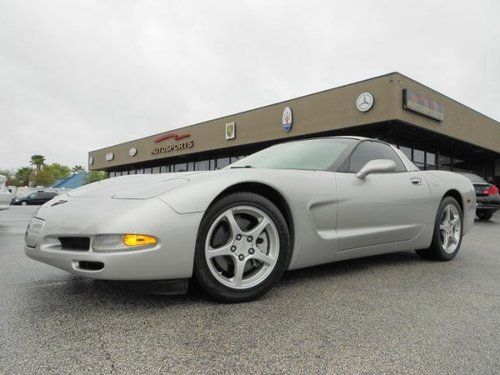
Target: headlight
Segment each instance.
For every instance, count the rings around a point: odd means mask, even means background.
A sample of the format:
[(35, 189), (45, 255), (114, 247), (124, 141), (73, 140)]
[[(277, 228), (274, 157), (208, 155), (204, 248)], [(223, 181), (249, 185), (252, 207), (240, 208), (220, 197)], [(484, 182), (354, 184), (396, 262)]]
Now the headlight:
[(158, 244), (158, 240), (153, 236), (138, 234), (114, 234), (110, 235), (99, 235), (94, 238), (92, 245), (92, 249), (97, 252), (106, 252), (141, 249), (145, 249), (154, 247)]

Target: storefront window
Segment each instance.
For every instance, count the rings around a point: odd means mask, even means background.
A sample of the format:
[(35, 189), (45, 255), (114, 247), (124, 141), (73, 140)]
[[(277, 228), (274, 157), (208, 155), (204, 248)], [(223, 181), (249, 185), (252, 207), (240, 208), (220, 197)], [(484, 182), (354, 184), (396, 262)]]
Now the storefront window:
[(195, 164), (195, 170), (200, 171), (210, 170), (209, 169), (209, 161), (207, 160), (203, 160), (205, 161), (197, 161)]
[(401, 146), (399, 147), (402, 152), (411, 160), (412, 160), (412, 152), (411, 148), (403, 146)]
[(212, 159), (213, 160), (209, 160), (209, 170), (215, 170), (217, 168), (216, 164), (216, 160)]
[(221, 169), (225, 167), (230, 164), (230, 158), (220, 158), (218, 159), (217, 160), (217, 169)]
[(175, 164), (174, 169), (175, 172), (183, 172), (187, 171), (187, 167), (186, 163), (177, 163), (179, 164)]
[(426, 169), (431, 170), (435, 170), (436, 168), (436, 156), (435, 154), (431, 152), (427, 152), (426, 155)]
[(450, 171), (451, 169), (451, 157), (443, 155), (439, 155), (438, 160), (438, 169), (442, 170), (446, 170)]
[(230, 163), (233, 163), (243, 158), (243, 156), (234, 156), (230, 158)]
[(131, 175), (136, 174), (136, 170), (134, 169), (133, 169), (129, 171), (130, 176)]
[(152, 173), (155, 174), (160, 173), (160, 167), (153, 167), (152, 169)]
[(170, 171), (169, 166), (161, 166), (161, 173), (168, 173)]
[(143, 169), (136, 169), (136, 174), (143, 174), (144, 173)]
[(187, 165), (187, 169), (188, 171), (192, 171), (196, 170), (194, 168), (194, 162), (188, 162)]
[(116, 173), (114, 171), (110, 171), (109, 173), (109, 177), (111, 178), (116, 176)]

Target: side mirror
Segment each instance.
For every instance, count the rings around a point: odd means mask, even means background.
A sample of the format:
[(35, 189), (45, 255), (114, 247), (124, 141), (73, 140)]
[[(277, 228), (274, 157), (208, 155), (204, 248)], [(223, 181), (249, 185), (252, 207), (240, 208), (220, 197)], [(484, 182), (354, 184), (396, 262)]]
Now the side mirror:
[(356, 177), (363, 179), (368, 175), (372, 173), (383, 173), (392, 172), (395, 170), (396, 166), (395, 162), (391, 160), (387, 159), (376, 159), (368, 162), (362, 167), (358, 173), (356, 173)]

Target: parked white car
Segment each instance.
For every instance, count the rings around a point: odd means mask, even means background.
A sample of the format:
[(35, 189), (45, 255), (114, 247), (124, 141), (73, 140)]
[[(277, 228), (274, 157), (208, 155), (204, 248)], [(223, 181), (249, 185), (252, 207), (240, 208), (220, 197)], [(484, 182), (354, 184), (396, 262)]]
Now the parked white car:
[(228, 302), (244, 301), (259, 297), (277, 283), (284, 271), (358, 257), (415, 249), (424, 258), (446, 261), (453, 259), (459, 250), (463, 235), (471, 229), (474, 221), (476, 200), (474, 188), (470, 180), (458, 174), (444, 171), (421, 171), (397, 148), (380, 141), (356, 137), (333, 137), (280, 144), (254, 154), (218, 171), (125, 176), (90, 184), (57, 197), (43, 205), (29, 224), (26, 236), (25, 252), (29, 257), (75, 274), (97, 279), (122, 280), (167, 280), (185, 288), (188, 279), (195, 277), (202, 288), (216, 298)]
[(0, 175), (0, 210), (4, 210), (9, 208), (10, 203), (12, 199), (12, 195), (6, 186), (6, 180), (7, 180), (5, 176)]

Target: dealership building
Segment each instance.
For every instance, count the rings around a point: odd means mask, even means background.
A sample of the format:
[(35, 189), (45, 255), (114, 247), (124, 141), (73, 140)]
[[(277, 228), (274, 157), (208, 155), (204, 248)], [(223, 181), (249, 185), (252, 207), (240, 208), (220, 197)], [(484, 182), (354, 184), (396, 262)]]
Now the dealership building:
[(245, 156), (276, 143), (298, 139), (342, 135), (354, 135), (376, 138), (395, 144), (421, 169), (431, 170), (472, 171), (500, 185), (500, 123), (434, 90), (399, 73), (385, 75), (343, 86), (181, 128), (89, 152), (89, 169), (107, 171), (110, 177), (133, 174), (220, 169)]

